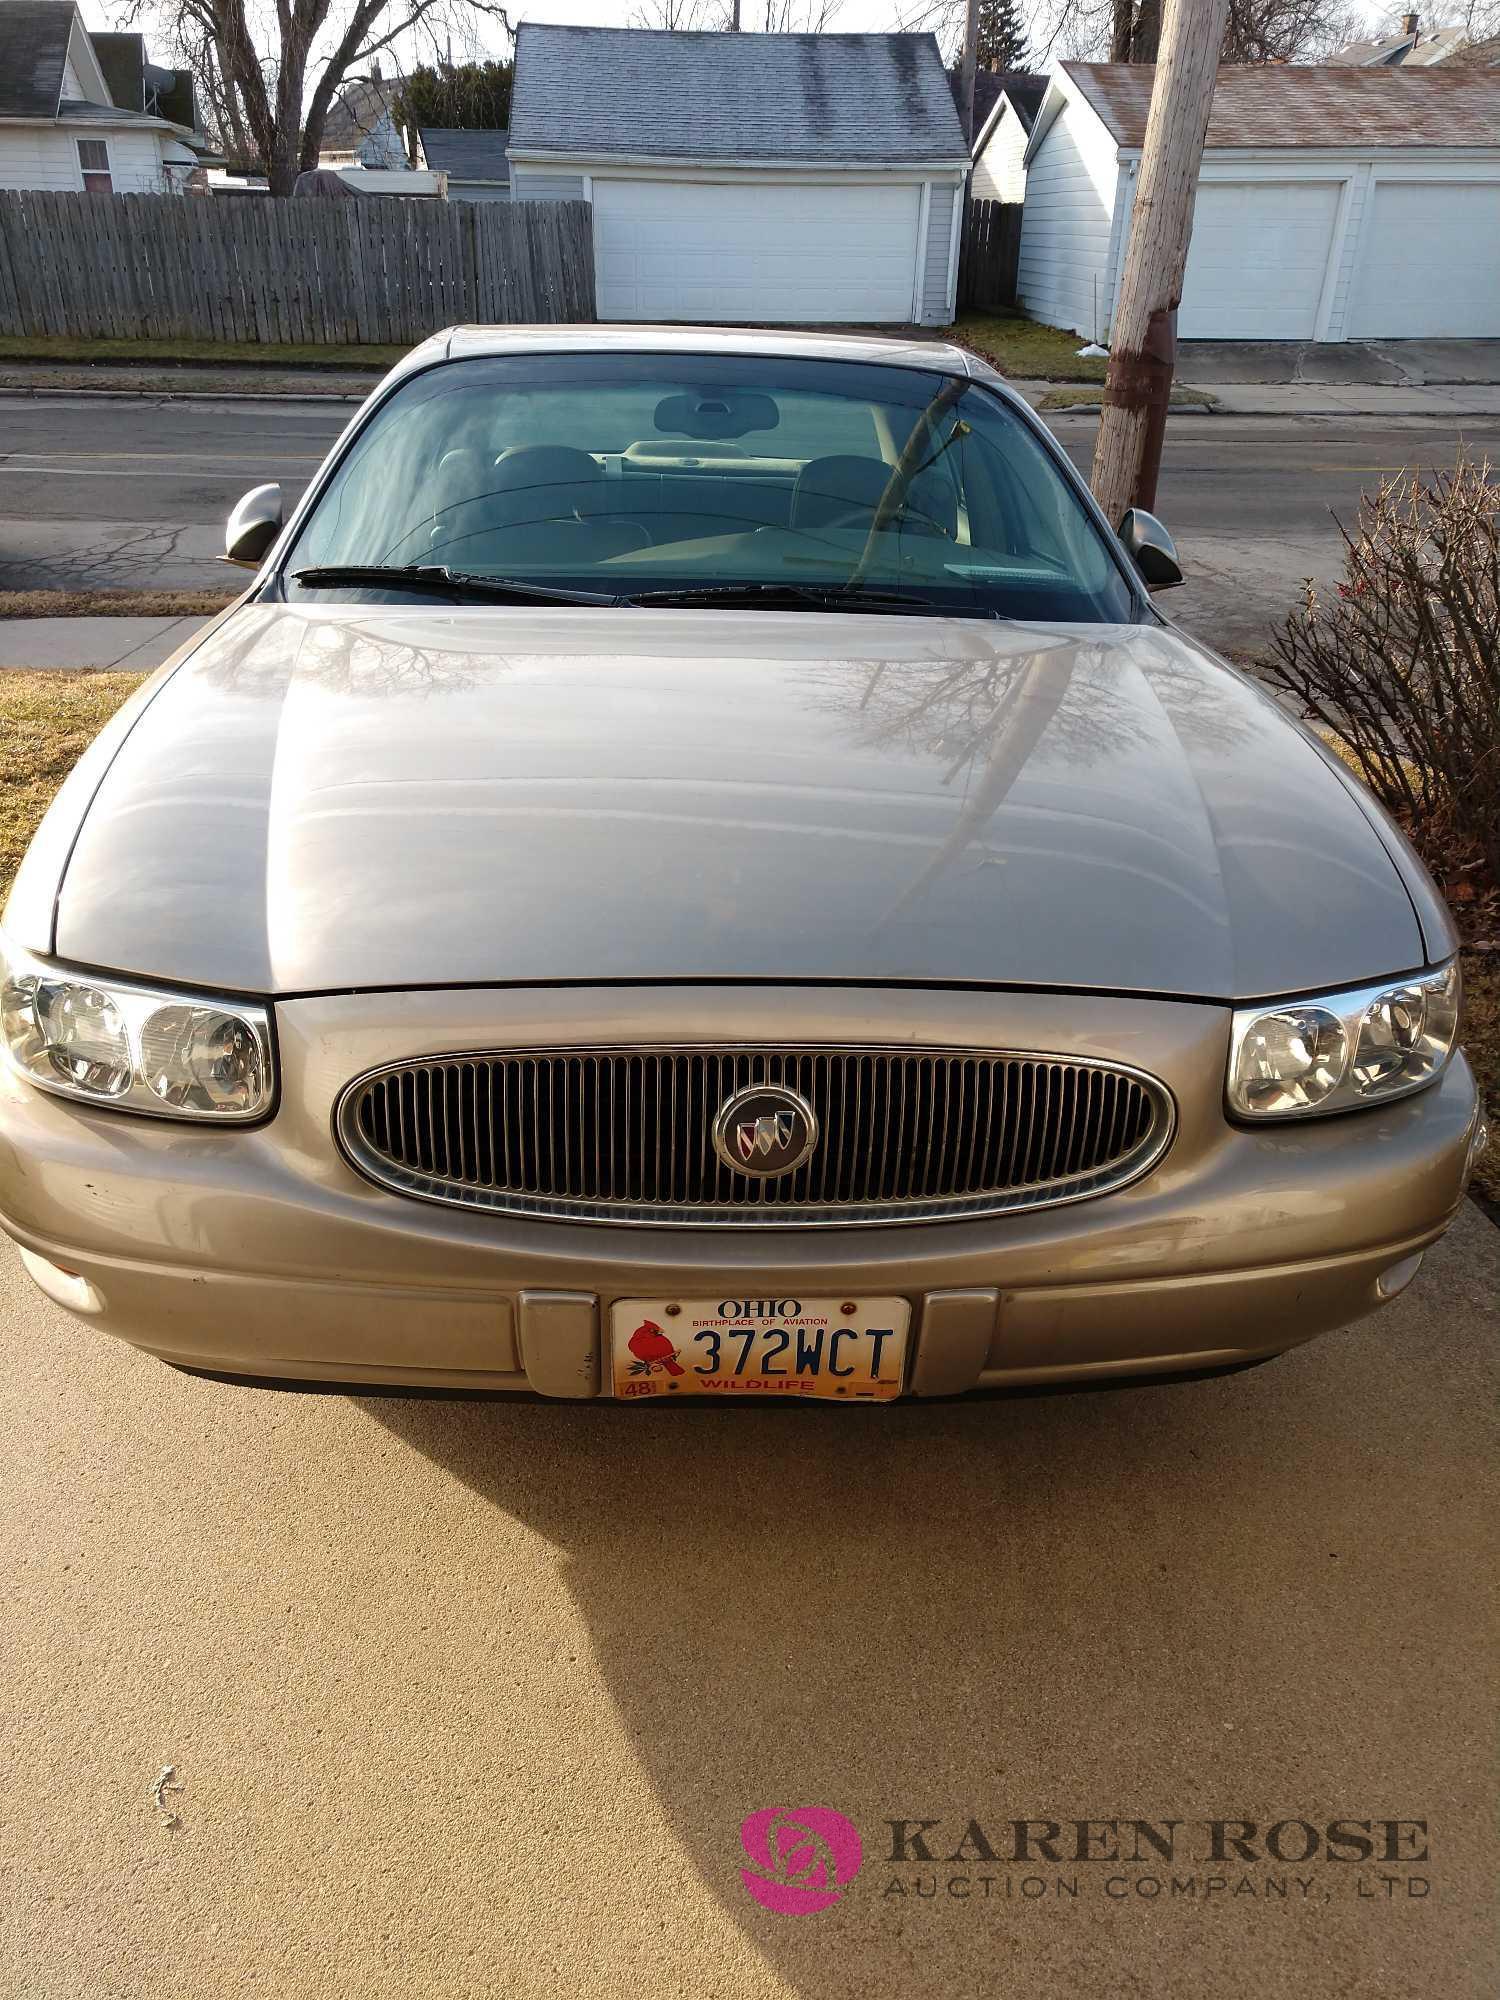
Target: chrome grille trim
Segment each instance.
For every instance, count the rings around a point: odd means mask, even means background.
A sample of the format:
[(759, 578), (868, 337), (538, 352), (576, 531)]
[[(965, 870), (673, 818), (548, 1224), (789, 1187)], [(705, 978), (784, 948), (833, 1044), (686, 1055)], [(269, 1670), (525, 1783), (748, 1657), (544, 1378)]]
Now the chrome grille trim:
[[(456, 1052), (381, 1065), (348, 1083), (335, 1108), (335, 1135), (350, 1164), (368, 1180), (395, 1193), (473, 1210), (566, 1220), (658, 1227), (837, 1227), (966, 1219), (1077, 1202), (1118, 1190), (1148, 1173), (1166, 1151), (1175, 1130), (1175, 1102), (1162, 1082), (1125, 1064), (1052, 1054), (947, 1047), (675, 1044)], [(757, 1181), (729, 1170), (713, 1155), (709, 1132), (718, 1103), (743, 1083), (785, 1083), (810, 1099), (825, 1134), (811, 1159), (779, 1179)]]

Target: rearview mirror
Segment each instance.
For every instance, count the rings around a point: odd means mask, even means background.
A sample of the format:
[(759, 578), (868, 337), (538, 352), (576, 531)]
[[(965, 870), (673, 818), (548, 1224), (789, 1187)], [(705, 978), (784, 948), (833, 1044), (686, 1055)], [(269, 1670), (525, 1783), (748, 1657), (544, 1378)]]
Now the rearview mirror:
[(224, 559), (231, 564), (257, 570), (283, 527), (283, 503), (279, 483), (269, 483), (251, 490), (242, 497), (229, 517), (226, 527)]
[(735, 439), (756, 431), (768, 431), (779, 426), (780, 410), (772, 396), (754, 391), (705, 389), (666, 396), (657, 404), (654, 417), (657, 433), (686, 436), (703, 441)]
[(1130, 508), (1122, 517), (1118, 531), (1120, 539), (1133, 559), (1149, 590), (1154, 592), (1183, 584), (1184, 579), (1172, 537), (1158, 518), (1142, 509)]

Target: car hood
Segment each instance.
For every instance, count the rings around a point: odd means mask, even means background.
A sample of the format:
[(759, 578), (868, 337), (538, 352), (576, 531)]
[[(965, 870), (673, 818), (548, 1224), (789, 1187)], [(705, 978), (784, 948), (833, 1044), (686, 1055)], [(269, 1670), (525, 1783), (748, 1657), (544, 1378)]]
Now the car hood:
[(55, 951), (82, 964), (238, 991), (280, 993), (447, 983), (749, 979), (1015, 984), (1233, 998), (1348, 985), (1423, 963), (1422, 932), (1376, 820), (1308, 738), (1251, 684), (1168, 628), (1015, 626), (974, 620), (754, 612), (250, 606), (220, 622), (145, 707), (107, 769), (79, 829), (57, 899)]

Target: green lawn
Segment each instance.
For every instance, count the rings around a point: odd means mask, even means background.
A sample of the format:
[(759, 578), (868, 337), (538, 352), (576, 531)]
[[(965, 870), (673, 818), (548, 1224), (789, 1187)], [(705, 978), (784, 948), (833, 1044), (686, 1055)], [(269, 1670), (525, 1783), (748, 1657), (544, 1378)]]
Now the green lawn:
[(1080, 336), (1014, 314), (1001, 316), (966, 314), (945, 331), (947, 338), (983, 356), (1009, 378), (1072, 382), (1104, 382), (1108, 361), (1103, 357), (1078, 359), (1078, 350), (1087, 343)]
[(0, 360), (57, 363), (113, 362), (249, 364), (283, 368), (315, 365), (386, 369), (411, 350), (409, 344), (337, 346), (329, 345), (281, 345), (189, 339), (138, 340), (132, 339), (80, 339), (58, 336), (0, 337)]

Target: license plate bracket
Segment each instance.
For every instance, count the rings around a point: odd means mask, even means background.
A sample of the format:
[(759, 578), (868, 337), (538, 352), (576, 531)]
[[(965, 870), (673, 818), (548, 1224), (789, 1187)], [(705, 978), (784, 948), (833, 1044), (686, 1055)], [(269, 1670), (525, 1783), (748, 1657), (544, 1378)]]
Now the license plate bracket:
[(793, 1398), (869, 1403), (895, 1400), (904, 1387), (911, 1314), (909, 1301), (893, 1297), (641, 1298), (614, 1301), (610, 1311), (609, 1384), (615, 1398), (640, 1402), (686, 1396), (716, 1396), (722, 1400), (765, 1401)]

